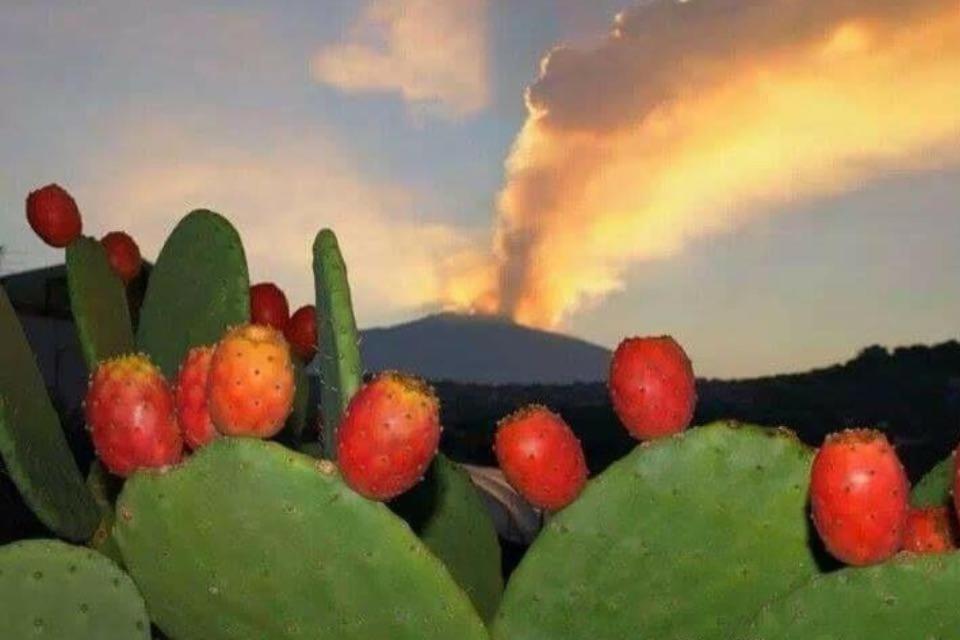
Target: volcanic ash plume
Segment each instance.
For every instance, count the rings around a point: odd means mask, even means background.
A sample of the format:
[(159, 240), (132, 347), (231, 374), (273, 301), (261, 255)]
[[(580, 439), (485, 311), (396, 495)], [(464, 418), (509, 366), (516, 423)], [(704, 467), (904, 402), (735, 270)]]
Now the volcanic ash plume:
[(551, 327), (579, 307), (620, 288), (623, 273), (631, 263), (671, 256), (691, 237), (721, 231), (786, 203), (850, 189), (892, 171), (921, 170), (956, 159), (960, 148), (960, 4), (955, 0), (692, 0), (653, 0), (619, 16), (610, 35), (594, 50), (555, 49), (543, 61), (540, 77), (527, 93), (528, 117), (507, 160), (507, 182), (499, 197), (493, 256), (485, 263), (475, 261), (449, 284), (451, 303), (507, 314), (526, 324)]

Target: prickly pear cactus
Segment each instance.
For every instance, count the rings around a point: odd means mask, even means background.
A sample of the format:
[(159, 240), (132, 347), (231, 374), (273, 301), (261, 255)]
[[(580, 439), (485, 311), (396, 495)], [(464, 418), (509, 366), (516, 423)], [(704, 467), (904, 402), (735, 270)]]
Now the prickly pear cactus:
[(954, 479), (954, 456), (951, 454), (932, 468), (914, 487), (911, 493), (911, 504), (918, 507), (925, 506), (938, 506), (949, 505), (951, 501)]
[(358, 335), (351, 300), (346, 268), (335, 234), (330, 229), (323, 229), (317, 234), (313, 247), (313, 265), (315, 277), (318, 340), (321, 363), (321, 403), (324, 455), (329, 461), (336, 458), (336, 432), (348, 403), (362, 382), (362, 369)]
[(110, 267), (106, 252), (100, 242), (88, 237), (80, 237), (66, 248), (66, 267), (72, 314), (75, 322), (79, 339), (88, 369), (92, 371), (101, 360), (133, 352), (135, 348), (130, 315), (123, 283)]
[(245, 323), (249, 318), (249, 280), (246, 259), (239, 235), (226, 219), (212, 211), (198, 210), (190, 213), (179, 223), (165, 243), (151, 273), (141, 312), (137, 336), (138, 345), (157, 364), (168, 379), (173, 379), (184, 356), (191, 347), (215, 343), (229, 326)]
[(58, 640), (146, 640), (150, 638), (150, 625), (143, 600), (129, 577), (110, 560), (91, 550), (51, 540), (30, 540), (0, 547), (0, 616), (2, 637), (11, 640), (31, 638)]
[(555, 516), (537, 539), (509, 581), (492, 633), (497, 640), (642, 640), (731, 640), (765, 602), (797, 587), (819, 571), (808, 541), (807, 482), (813, 454), (791, 434), (751, 426), (720, 423), (692, 430), (687, 434), (642, 445), (590, 482), (578, 500)]
[(424, 543), (445, 565), (470, 598), (484, 620), (491, 620), (498, 607), (503, 588), (501, 568), (501, 554), (496, 531), (485, 505), (466, 472), (440, 453), (434, 460), (423, 481), (391, 503), (391, 509), (406, 520)]
[(96, 503), (101, 515), (100, 523), (89, 541), (89, 546), (99, 551), (122, 566), (123, 562), (119, 549), (113, 539), (112, 533), (115, 520), (114, 501), (122, 484), (122, 479), (112, 476), (99, 461), (95, 460), (91, 466), (86, 479), (86, 483)]
[(851, 568), (815, 577), (806, 585), (765, 608), (747, 632), (741, 633), (742, 640), (846, 640), (865, 638), (872, 640), (938, 639), (955, 638), (960, 627), (960, 610), (957, 606), (957, 594), (960, 583), (960, 554), (926, 555), (910, 555), (904, 554), (882, 564), (864, 568)]
[(333, 466), (267, 441), (223, 437), (209, 444), (180, 466), (166, 473), (138, 473), (128, 480), (118, 501), (115, 535), (128, 568), (143, 593), (155, 622), (169, 636), (182, 640), (238, 640), (271, 638), (431, 640), (482, 640), (487, 634), (471, 603), (440, 563), (404, 524), (383, 505), (363, 499), (341, 482)]
[(66, 441), (57, 415), (47, 395), (44, 382), (29, 345), (5, 292), (0, 288), (0, 400), (0, 452), (7, 472), (17, 486), (26, 503), (43, 523), (58, 535), (74, 541), (87, 541), (97, 526), (99, 514)]

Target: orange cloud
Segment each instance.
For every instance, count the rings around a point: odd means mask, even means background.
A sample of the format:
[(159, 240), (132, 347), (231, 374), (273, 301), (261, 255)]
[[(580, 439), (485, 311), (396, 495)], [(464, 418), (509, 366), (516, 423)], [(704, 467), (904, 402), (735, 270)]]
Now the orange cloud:
[(654, 0), (618, 17), (613, 33), (597, 48), (587, 51), (556, 49), (545, 58), (539, 80), (527, 91), (528, 117), (507, 160), (507, 182), (500, 195), (491, 262), (475, 265), (446, 287), (453, 303), (496, 309), (528, 324), (548, 326), (623, 286), (623, 274), (632, 262), (672, 256), (696, 236), (723, 231), (789, 203), (848, 190), (890, 171), (916, 170), (957, 159), (960, 148), (960, 7), (955, 0), (898, 1), (817, 0), (801, 3), (790, 0)]
[(380, 91), (398, 91), (407, 102), (453, 117), (467, 116), (482, 110), (489, 103), (486, 0), (452, 0), (441, 2), (426, 0), (374, 0), (369, 3), (352, 29), (348, 40), (322, 49), (313, 59), (312, 70), (315, 79), (349, 93)]

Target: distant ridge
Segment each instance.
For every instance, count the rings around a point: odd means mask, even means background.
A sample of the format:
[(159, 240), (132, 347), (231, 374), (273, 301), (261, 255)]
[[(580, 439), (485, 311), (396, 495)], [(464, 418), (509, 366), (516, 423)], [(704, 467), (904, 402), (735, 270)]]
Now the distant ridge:
[(361, 349), (366, 370), (401, 369), (431, 380), (454, 380), (459, 382), (493, 384), (563, 384), (605, 380), (611, 354), (609, 350), (577, 338), (521, 326), (501, 317), (450, 313), (438, 313), (413, 321), (389, 327), (362, 330)]

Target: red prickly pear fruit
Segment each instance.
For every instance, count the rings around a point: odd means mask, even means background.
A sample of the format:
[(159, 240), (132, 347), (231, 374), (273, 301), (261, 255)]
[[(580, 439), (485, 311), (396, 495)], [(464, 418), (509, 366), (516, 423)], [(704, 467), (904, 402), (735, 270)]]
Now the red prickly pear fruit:
[(903, 550), (916, 553), (942, 553), (953, 550), (955, 546), (955, 529), (951, 519), (953, 515), (947, 507), (940, 507), (909, 508), (903, 539)]
[(337, 432), (337, 461), (342, 475), (347, 484), (358, 493), (373, 500), (385, 501), (404, 493), (420, 480), (437, 452), (441, 431), (439, 416), (439, 402), (432, 389), (418, 378), (392, 371), (382, 373), (361, 388), (352, 398)]
[(289, 319), (289, 308), (286, 296), (278, 286), (269, 282), (263, 282), (250, 287), (250, 305), (251, 323), (269, 326), (279, 331), (283, 331)]
[(47, 244), (56, 248), (66, 247), (82, 233), (82, 221), (77, 204), (67, 191), (56, 184), (50, 184), (28, 194), (26, 201), (26, 213), (29, 224), (36, 234)]
[(815, 457), (811, 470), (810, 499), (813, 522), (827, 550), (840, 561), (850, 565), (863, 566), (882, 562), (901, 549), (907, 519), (909, 483), (904, 469), (893, 448), (882, 433), (867, 429), (854, 429), (828, 435)]
[(209, 414), (207, 402), (207, 389), (210, 366), (214, 350), (213, 346), (200, 346), (190, 350), (182, 363), (178, 374), (175, 393), (177, 417), (186, 443), (192, 451), (207, 444), (219, 435)]
[(317, 351), (316, 311), (314, 305), (307, 305), (298, 309), (290, 318), (284, 330), (284, 334), (291, 347), (292, 351), (300, 358), (305, 361), (311, 360)]
[(294, 372), (288, 345), (280, 332), (268, 326), (248, 324), (229, 329), (216, 347), (210, 363), (207, 400), (210, 417), (219, 432), (226, 435), (268, 438), (279, 432), (291, 411), (295, 389)]
[(85, 416), (97, 455), (111, 473), (125, 477), (139, 469), (164, 467), (175, 464), (181, 460), (183, 444), (175, 414), (173, 393), (159, 369), (144, 355), (128, 355), (101, 362), (92, 376), (85, 403)]
[(609, 392), (614, 409), (620, 420), (635, 439), (642, 440), (669, 436), (683, 431), (691, 422), (696, 401), (695, 377), (691, 363), (683, 349), (671, 336), (655, 337), (636, 337), (623, 340), (616, 349), (611, 361), (609, 376)]
[(575, 500), (585, 485), (588, 473), (584, 455), (580, 442), (562, 418), (545, 407), (537, 405), (530, 405), (519, 410), (500, 421), (495, 436), (494, 451), (500, 467), (508, 481), (524, 498), (536, 507), (553, 511), (560, 510)]
[(110, 266), (126, 285), (139, 275), (142, 267), (142, 257), (138, 245), (127, 233), (120, 231), (113, 231), (103, 236), (100, 241), (105, 248)]

